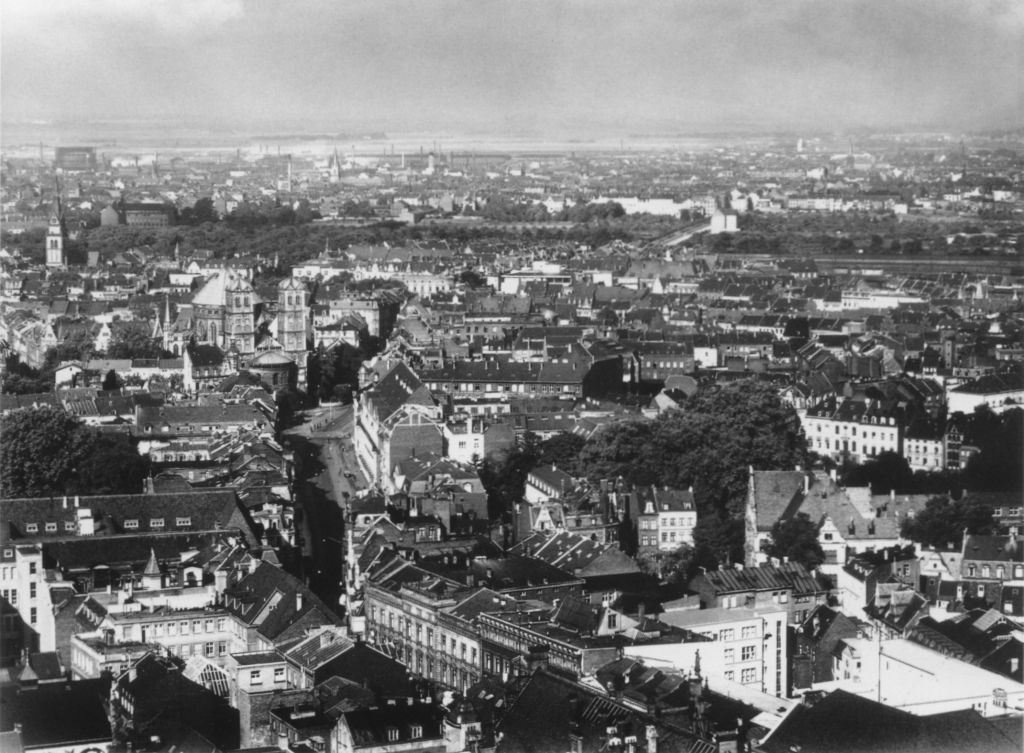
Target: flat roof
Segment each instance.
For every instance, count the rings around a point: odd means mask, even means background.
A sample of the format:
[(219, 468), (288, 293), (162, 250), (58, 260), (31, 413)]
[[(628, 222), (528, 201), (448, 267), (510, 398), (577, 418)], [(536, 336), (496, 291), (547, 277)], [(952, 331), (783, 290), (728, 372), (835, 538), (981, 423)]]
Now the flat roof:
[(745, 607), (725, 608), (719, 608), (679, 610), (667, 611), (659, 615), (659, 620), (673, 626), (692, 629), (703, 625), (711, 625), (723, 623), (782, 617), (784, 621), (787, 620), (788, 613), (786, 609), (780, 608), (751, 608)]

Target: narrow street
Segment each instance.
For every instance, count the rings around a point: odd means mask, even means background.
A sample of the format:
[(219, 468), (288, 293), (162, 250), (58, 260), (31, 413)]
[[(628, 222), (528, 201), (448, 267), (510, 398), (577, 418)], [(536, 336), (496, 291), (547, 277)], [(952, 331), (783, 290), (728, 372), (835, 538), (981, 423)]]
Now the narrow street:
[(338, 609), (342, 588), (345, 545), (345, 527), (344, 512), (346, 499), (366, 486), (355, 460), (351, 438), (354, 414), (352, 406), (340, 406), (327, 411), (322, 409), (307, 418), (306, 422), (285, 432), (283, 439), (295, 451), (297, 471), (297, 500), (302, 511), (301, 527), (304, 573), (312, 590), (333, 608)]

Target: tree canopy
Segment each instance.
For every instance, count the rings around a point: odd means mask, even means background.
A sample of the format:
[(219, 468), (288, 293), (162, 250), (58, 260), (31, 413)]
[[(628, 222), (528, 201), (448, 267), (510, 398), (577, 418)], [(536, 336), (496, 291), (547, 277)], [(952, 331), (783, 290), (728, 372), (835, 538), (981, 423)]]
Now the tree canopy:
[(147, 325), (141, 322), (133, 326), (125, 325), (114, 329), (107, 351), (107, 357), (113, 359), (148, 359), (165, 357), (166, 353), (157, 339), (150, 336)]
[(148, 463), (137, 452), (127, 437), (106, 435), (90, 430), (80, 421), (60, 409), (47, 406), (33, 409), (16, 411), (0, 417), (0, 433), (4, 437), (0, 447), (0, 497), (32, 497), (74, 493), (93, 493), (138, 492), (148, 471)]
[(653, 420), (633, 420), (608, 426), (590, 439), (580, 452), (579, 460), (582, 473), (592, 479), (621, 477), (636, 484), (655, 484), (683, 489), (693, 486), (699, 507), (731, 515), (743, 515), (749, 466), (761, 469), (790, 468), (805, 461), (805, 444), (798, 432), (798, 421), (792, 409), (783, 404), (772, 386), (756, 381), (743, 381), (709, 388), (688, 398), (678, 411), (670, 411)]
[(959, 500), (953, 500), (946, 496), (935, 496), (927, 502), (925, 508), (915, 515), (904, 520), (901, 530), (902, 536), (924, 545), (946, 548), (950, 543), (957, 547), (961, 545), (965, 531), (976, 534), (986, 534), (994, 532), (992, 507), (973, 501), (968, 497)]
[(824, 553), (818, 541), (818, 526), (805, 514), (799, 514), (784, 521), (777, 521), (771, 531), (772, 540), (768, 550), (769, 556), (782, 560), (786, 559), (803, 564), (810, 569), (820, 565), (824, 560)]

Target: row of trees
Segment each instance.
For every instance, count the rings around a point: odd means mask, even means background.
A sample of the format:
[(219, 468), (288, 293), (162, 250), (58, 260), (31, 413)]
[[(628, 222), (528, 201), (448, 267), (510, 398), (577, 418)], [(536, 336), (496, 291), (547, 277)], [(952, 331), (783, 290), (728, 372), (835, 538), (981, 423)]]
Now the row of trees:
[(0, 497), (41, 497), (71, 494), (139, 493), (149, 472), (148, 458), (140, 456), (128, 435), (102, 432), (88, 426), (58, 408), (41, 407), (34, 409), (17, 411), (0, 416), (0, 435), (4, 436), (0, 448)]

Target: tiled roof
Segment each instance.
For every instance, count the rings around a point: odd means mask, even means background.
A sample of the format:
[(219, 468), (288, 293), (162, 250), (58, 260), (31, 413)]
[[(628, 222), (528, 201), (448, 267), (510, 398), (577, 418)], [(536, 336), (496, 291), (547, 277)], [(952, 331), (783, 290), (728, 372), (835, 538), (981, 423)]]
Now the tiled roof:
[(812, 574), (800, 563), (792, 562), (777, 566), (765, 565), (758, 567), (753, 567), (710, 570), (697, 577), (706, 579), (717, 595), (754, 591), (764, 591), (784, 589), (792, 589), (796, 594), (811, 593), (826, 590), (819, 585)]

